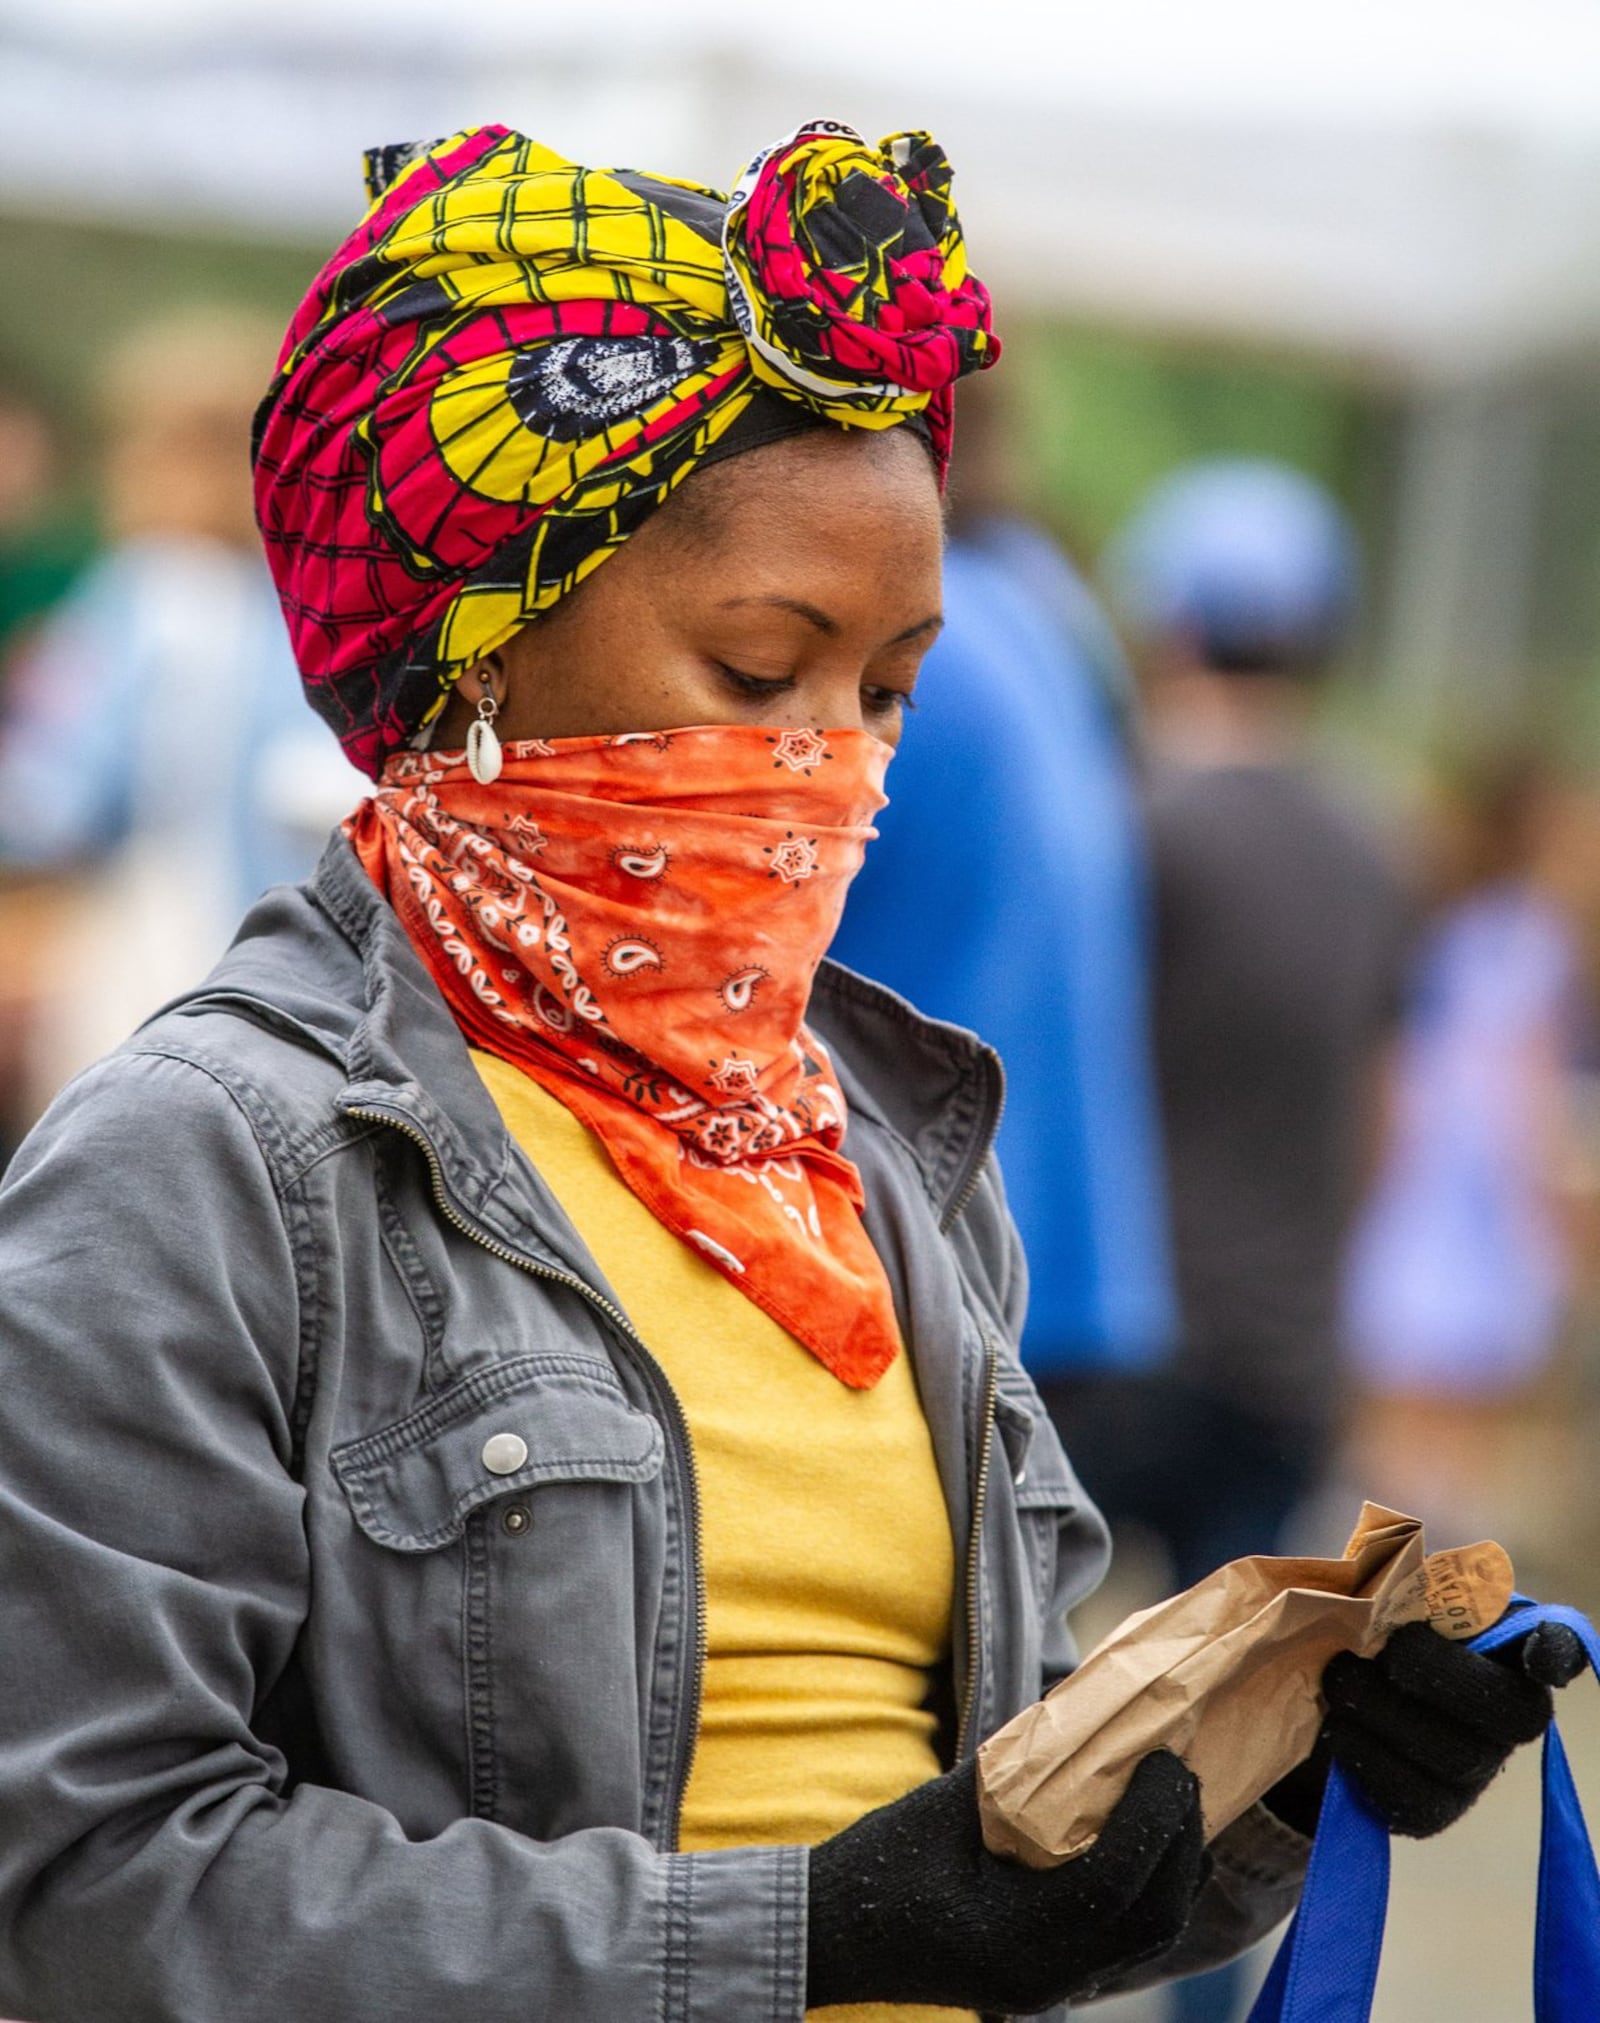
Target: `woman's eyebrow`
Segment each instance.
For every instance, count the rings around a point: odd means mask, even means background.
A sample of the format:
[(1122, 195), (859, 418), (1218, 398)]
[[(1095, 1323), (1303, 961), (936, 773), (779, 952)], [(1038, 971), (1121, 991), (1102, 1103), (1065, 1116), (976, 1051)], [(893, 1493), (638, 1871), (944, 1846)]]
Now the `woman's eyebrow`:
[[(839, 623), (819, 608), (803, 600), (780, 595), (736, 597), (722, 600), (720, 608), (759, 606), (787, 611), (800, 617), (826, 636), (837, 636), (840, 630)], [(894, 636), (886, 645), (895, 645), (908, 642), (924, 634), (942, 629), (943, 615), (936, 612)]]
[(735, 608), (755, 605), (787, 611), (799, 616), (827, 636), (836, 636), (840, 629), (838, 622), (817, 607), (805, 601), (781, 595), (735, 597), (723, 600), (720, 608)]
[(944, 621), (943, 614), (936, 612), (894, 636), (886, 645), (895, 645), (911, 641), (926, 633), (937, 633), (943, 629)]

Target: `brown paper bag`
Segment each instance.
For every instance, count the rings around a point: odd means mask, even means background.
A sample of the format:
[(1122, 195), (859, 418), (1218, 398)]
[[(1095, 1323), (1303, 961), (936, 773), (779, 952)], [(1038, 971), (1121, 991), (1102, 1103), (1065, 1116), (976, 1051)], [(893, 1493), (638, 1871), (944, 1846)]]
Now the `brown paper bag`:
[(1426, 1619), (1452, 1639), (1475, 1635), (1502, 1615), (1514, 1588), (1509, 1558), (1490, 1542), (1426, 1556), (1419, 1521), (1368, 1503), (1342, 1559), (1249, 1558), (1228, 1564), (1183, 1594), (1129, 1617), (1088, 1655), (1075, 1673), (991, 1738), (979, 1752), (979, 1801), (988, 1848), (1036, 1868), (1053, 1866), (1083, 1851), (1099, 1833), (1141, 1757), (1159, 1747), (1178, 1753), (1199, 1779), (1206, 1836), (1210, 1841), (1310, 1752), (1321, 1722), (1320, 1677), (1327, 1660), (1342, 1649), (1370, 1657), (1401, 1622)]

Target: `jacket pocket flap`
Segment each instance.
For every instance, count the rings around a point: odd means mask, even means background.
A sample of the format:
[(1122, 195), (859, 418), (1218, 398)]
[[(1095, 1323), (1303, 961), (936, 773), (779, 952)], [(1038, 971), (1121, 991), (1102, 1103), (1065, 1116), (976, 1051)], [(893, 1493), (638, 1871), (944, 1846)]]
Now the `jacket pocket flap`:
[(1084, 1494), (1061, 1447), (1041, 1400), (1027, 1376), (1020, 1370), (1002, 1369), (995, 1405), (996, 1422), (1013, 1478), (1015, 1502), (1019, 1508), (1074, 1509), (1085, 1501)]
[(458, 1539), (470, 1512), (494, 1498), (554, 1481), (642, 1482), (660, 1473), (665, 1452), (661, 1428), (653, 1418), (630, 1405), (609, 1366), (591, 1358), (528, 1355), (491, 1366), (458, 1381), (388, 1427), (334, 1449), (330, 1462), (360, 1527), (373, 1541), (400, 1552), (428, 1552)]

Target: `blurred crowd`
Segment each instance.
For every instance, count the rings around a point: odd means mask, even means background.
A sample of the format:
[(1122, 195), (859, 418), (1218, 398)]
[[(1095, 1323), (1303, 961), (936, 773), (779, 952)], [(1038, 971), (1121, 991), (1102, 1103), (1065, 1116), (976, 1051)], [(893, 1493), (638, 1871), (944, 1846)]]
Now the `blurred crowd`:
[(271, 882), (304, 876), (361, 784), (305, 708), (254, 526), (246, 457), (252, 412), (271, 371), (277, 333), (270, 325), (228, 308), (185, 311), (132, 332), (107, 353), (93, 398), (87, 480), (57, 417), (20, 382), (0, 380), (0, 930), (0, 1148), (12, 1144), (57, 1087), (212, 965), (251, 899)]
[[(875, 844), (848, 906), (835, 952), (1000, 1048), (1009, 1082), (1000, 1153), (1033, 1276), (1026, 1355), (1082, 1475), (1114, 1523), (1176, 1585), (1246, 1551), (1336, 1548), (1363, 1495), (1423, 1516), (1442, 1538), (1499, 1535), (1523, 1564), (1577, 1567), (1600, 1519), (1574, 1448), (1596, 1408), (1600, 1229), (1600, 783), (1532, 744), (1428, 752), (1379, 792), (1353, 784), (1326, 709), (1373, 564), (1336, 501), (1287, 465), (1224, 460), (1175, 470), (1141, 503), (1105, 556), (1078, 556), (1037, 513), (1019, 421), (978, 385), (964, 402), (952, 500), (946, 629), (928, 662)], [(0, 380), (0, 1160), (61, 1083), (209, 966), (257, 891), (305, 872), (363, 785), (304, 706), (251, 518), (246, 451), (252, 408), (270, 370), (274, 331), (221, 309), (193, 310), (125, 338), (106, 357), (89, 429), (69, 429), (26, 384)], [(1183, 2017), (1226, 2016), (1231, 1996), (1195, 1982), (1178, 1995)]]
[[(1600, 1212), (1595, 986), (1600, 970), (1600, 783), (1532, 743), (1430, 751), (1362, 774), (1329, 711), (1374, 562), (1336, 501), (1302, 473), (1269, 461), (1209, 460), (1163, 478), (1089, 568), (1019, 509), (1029, 474), (982, 390), (966, 409), (952, 515), (946, 632), (930, 658), (877, 843), (852, 894), (837, 952), (1000, 1047), (1010, 1088), (1000, 1152), (1034, 1276), (1026, 1354), (1082, 1475), (1118, 1529), (1157, 1553), (1156, 1579), (1181, 1585), (1251, 1550), (1337, 1550), (1363, 1495), (1423, 1516), (1441, 1537), (1500, 1536), (1530, 1569), (1554, 1563), (1570, 1588), (1600, 1519), (1573, 1461), (1595, 1394), (1594, 1288)], [(945, 903), (932, 915), (913, 898), (931, 868)]]
[[(1582, 1462), (1600, 1367), (1592, 1303), (1600, 1214), (1594, 979), (1600, 947), (1600, 786), (1529, 748), (1432, 752), (1404, 791), (1374, 791), (1328, 736), (1326, 700), (1362, 605), (1364, 558), (1344, 512), (1309, 477), (1278, 463), (1221, 459), (1173, 471), (1140, 503), (1095, 569), (1117, 631), (1060, 544), (1019, 513), (1026, 463), (1007, 462), (981, 392), (964, 413), (947, 577), (947, 628), (924, 669), (917, 717), (890, 774), (891, 803), (847, 909), (839, 953), (1000, 1047), (1009, 1082), (999, 1150), (1033, 1274), (1025, 1355), (1079, 1472), (1124, 1545), (1144, 1546), (1149, 1593), (1120, 1588), (1123, 1607), (1191, 1583), (1231, 1558), (1272, 1551), (1339, 1552), (1364, 1497), (1424, 1518), (1438, 1541), (1501, 1538), (1527, 1581), (1581, 1594), (1599, 1515)], [(1171, 1990), (1175, 2023), (1231, 2023), (1250, 1972), (1239, 1962)]]

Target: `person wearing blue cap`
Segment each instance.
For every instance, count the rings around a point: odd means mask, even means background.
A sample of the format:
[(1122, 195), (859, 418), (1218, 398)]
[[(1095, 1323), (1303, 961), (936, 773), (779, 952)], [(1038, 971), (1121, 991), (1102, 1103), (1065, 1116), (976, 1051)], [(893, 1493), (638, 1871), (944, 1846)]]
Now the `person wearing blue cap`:
[[(1108, 1516), (1152, 1530), (1168, 1550), (1175, 1585), (1187, 1585), (1233, 1557), (1272, 1550), (1327, 1459), (1339, 1419), (1338, 1288), (1346, 1234), (1371, 1150), (1383, 1054), (1401, 990), (1405, 905), (1378, 851), (1314, 779), (1305, 747), (1317, 686), (1355, 615), (1358, 572), (1354, 539), (1338, 507), (1308, 478), (1277, 464), (1228, 460), (1192, 466), (1165, 480), (1138, 510), (1108, 556), (1108, 582), (1144, 654), (1153, 744), (1147, 806), (1156, 902), (1155, 1047), (1181, 1320), (1177, 1353), (1165, 1368), (1055, 1389), (1049, 1399), (1092, 1493)], [(1174, 1991), (1181, 2023), (1231, 2017), (1238, 1985), (1228, 1969)]]

